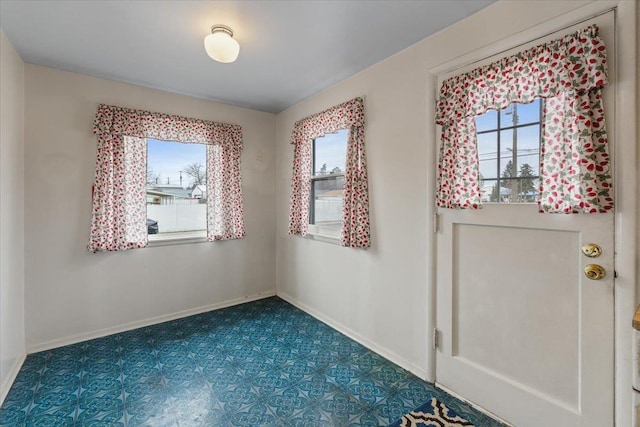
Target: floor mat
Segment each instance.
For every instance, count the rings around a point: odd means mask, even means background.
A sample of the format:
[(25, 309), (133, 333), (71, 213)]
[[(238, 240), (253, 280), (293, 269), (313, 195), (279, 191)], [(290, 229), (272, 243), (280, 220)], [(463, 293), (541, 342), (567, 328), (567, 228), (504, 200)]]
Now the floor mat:
[(465, 419), (457, 415), (454, 411), (450, 410), (447, 406), (435, 398), (431, 398), (431, 400), (403, 417), (399, 420), (391, 424), (389, 427), (425, 427), (429, 426), (440, 427), (467, 427), (474, 425)]

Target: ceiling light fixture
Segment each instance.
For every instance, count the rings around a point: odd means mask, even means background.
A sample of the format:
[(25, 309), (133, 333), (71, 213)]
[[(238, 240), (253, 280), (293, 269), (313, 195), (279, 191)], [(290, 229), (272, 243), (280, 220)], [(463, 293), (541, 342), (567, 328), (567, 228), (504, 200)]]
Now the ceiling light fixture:
[(239, 55), (240, 47), (237, 41), (233, 37), (233, 30), (227, 26), (216, 24), (211, 27), (211, 34), (207, 35), (204, 40), (205, 49), (208, 55), (213, 59), (219, 62), (226, 63), (230, 63), (235, 61)]

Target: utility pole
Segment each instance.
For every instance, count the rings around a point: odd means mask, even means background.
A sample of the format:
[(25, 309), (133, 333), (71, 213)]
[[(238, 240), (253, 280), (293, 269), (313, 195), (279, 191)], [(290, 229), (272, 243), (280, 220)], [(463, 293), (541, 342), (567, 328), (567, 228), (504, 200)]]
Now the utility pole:
[(180, 177), (180, 187), (182, 187), (183, 182), (182, 171), (179, 171)]

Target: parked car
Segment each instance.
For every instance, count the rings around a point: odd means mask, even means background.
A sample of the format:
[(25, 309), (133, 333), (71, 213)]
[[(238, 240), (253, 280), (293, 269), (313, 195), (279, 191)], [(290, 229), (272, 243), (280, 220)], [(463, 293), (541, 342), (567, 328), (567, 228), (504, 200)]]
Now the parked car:
[(148, 219), (147, 217), (147, 226), (148, 234), (158, 234), (159, 232), (158, 222), (152, 219)]

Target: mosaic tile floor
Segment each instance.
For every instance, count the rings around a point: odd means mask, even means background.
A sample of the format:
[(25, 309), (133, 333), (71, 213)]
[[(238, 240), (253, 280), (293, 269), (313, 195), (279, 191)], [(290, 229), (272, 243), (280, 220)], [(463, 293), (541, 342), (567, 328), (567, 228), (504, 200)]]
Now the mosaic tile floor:
[(0, 426), (274, 426), (386, 426), (434, 396), (478, 427), (493, 427), (499, 424), (280, 299), (274, 297), (35, 354), (28, 356), (0, 411)]

